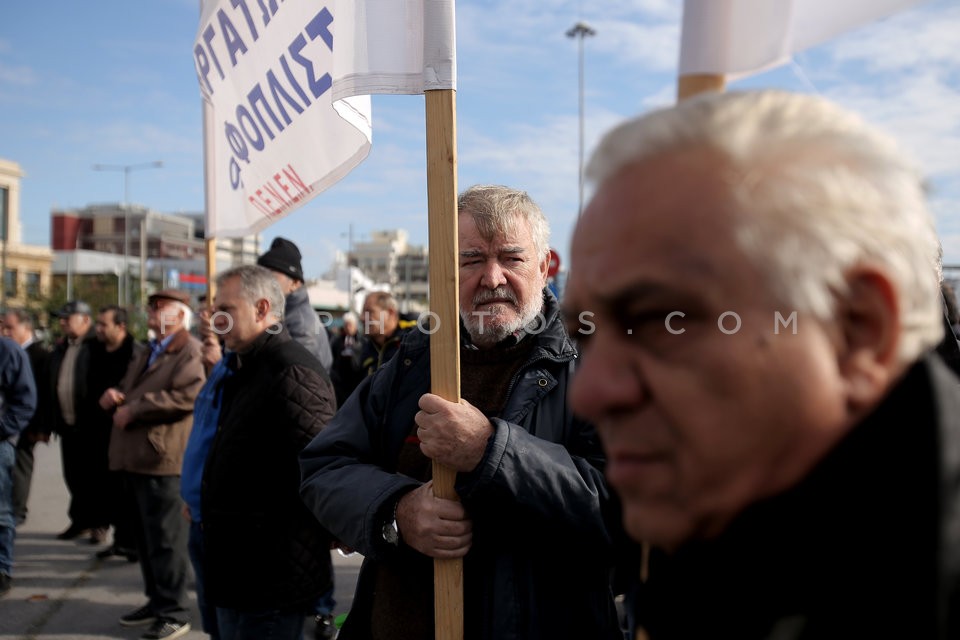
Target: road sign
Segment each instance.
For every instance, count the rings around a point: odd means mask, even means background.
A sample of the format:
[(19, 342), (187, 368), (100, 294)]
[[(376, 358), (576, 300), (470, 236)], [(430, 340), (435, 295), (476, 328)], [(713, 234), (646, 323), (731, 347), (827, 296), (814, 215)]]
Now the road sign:
[(560, 267), (560, 256), (552, 247), (549, 251), (549, 258), (548, 277), (552, 277), (556, 276), (559, 271)]

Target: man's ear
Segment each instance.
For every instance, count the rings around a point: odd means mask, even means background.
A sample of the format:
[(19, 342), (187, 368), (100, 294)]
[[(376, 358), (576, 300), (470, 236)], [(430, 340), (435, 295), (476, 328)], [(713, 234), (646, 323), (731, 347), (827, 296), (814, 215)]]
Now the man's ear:
[(548, 274), (550, 263), (550, 254), (548, 253), (542, 257), (538, 267), (541, 278), (545, 285), (548, 279)]
[(885, 272), (869, 267), (858, 267), (846, 273), (848, 290), (844, 296), (838, 296), (836, 317), (841, 333), (842, 345), (838, 352), (839, 369), (847, 387), (848, 406), (854, 411), (873, 407), (886, 392), (893, 379), (900, 372), (897, 357), (902, 329), (900, 314), (900, 295)]

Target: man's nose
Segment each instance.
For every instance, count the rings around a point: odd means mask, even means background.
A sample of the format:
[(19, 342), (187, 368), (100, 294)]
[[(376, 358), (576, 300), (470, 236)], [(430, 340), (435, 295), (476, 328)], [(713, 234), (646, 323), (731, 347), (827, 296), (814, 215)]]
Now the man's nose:
[(499, 261), (491, 260), (485, 264), (483, 274), (481, 280), (481, 285), (491, 289), (494, 289), (507, 283), (504, 273), (504, 270)]
[(570, 405), (574, 412), (597, 424), (605, 418), (625, 410), (634, 410), (645, 401), (647, 394), (638, 366), (631, 360), (628, 350), (612, 341), (595, 334), (581, 353), (579, 366), (576, 370), (570, 391)]

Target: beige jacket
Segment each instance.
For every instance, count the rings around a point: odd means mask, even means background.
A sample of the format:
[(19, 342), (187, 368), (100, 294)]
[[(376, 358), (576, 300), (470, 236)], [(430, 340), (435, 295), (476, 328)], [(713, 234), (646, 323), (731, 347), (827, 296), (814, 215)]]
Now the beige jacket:
[(205, 373), (201, 358), (201, 343), (184, 329), (175, 334), (167, 348), (150, 367), (146, 367), (151, 351), (147, 349), (132, 361), (118, 388), (125, 394), (124, 404), (132, 413), (132, 419), (125, 429), (112, 429), (109, 449), (109, 469), (158, 476), (180, 475), (183, 455), (192, 424), (194, 401), (205, 381)]

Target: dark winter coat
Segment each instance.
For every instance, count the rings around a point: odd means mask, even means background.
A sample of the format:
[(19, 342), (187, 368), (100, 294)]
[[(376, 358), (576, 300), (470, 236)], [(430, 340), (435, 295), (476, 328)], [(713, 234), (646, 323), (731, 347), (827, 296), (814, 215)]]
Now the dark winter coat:
[(347, 335), (342, 334), (337, 336), (331, 343), (331, 350), (333, 354), (334, 361), (330, 372), (336, 393), (338, 406), (342, 406), (353, 391), (367, 375), (367, 370), (361, 366), (361, 355), (364, 350), (364, 343), (367, 339), (358, 332), (351, 337), (353, 341), (348, 350), (346, 346)]
[[(620, 514), (603, 478), (604, 459), (594, 428), (569, 412), (566, 394), (577, 351), (564, 332), (553, 295), (546, 293), (546, 330), (524, 338), (536, 341), (530, 357), (512, 380), (505, 408), (493, 422), (496, 431), (479, 466), (473, 472), (457, 474), (456, 490), (474, 524), (472, 548), (464, 560), (465, 620), (466, 638), (487, 640), (592, 639), (620, 638), (609, 581)], [(341, 638), (367, 638), (373, 579), (378, 563), (390, 563), (397, 553), (410, 553), (407, 547), (393, 548), (382, 539), (382, 529), (397, 498), (420, 482), (393, 472), (402, 443), (409, 434), (420, 396), (430, 390), (428, 335), (419, 331), (411, 331), (389, 363), (361, 384), (330, 424), (301, 455), (303, 499), (317, 517), (339, 540), (366, 556), (353, 606)], [(429, 610), (418, 615), (433, 616)]]
[(202, 487), (202, 506), (206, 563), (206, 596), (216, 606), (241, 610), (264, 609), (302, 610), (306, 613), (332, 583), (329, 536), (299, 499), (300, 474), (297, 455), (331, 418), (336, 409), (332, 384), (318, 361), (284, 330), (276, 335), (262, 334), (251, 350), (228, 364), (236, 372), (225, 379), (218, 427), (205, 466)]
[(32, 437), (37, 440), (50, 435), (51, 427), (49, 416), (50, 408), (50, 394), (48, 369), (51, 352), (48, 347), (42, 342), (34, 340), (24, 349), (28, 356), (36, 385), (37, 399), (37, 408), (27, 427), (23, 433), (25, 437)]
[[(19, 435), (27, 426), (36, 409), (37, 396), (34, 378), (27, 355), (21, 347), (10, 338), (0, 337), (0, 441), (9, 440), (15, 445)], [(9, 497), (5, 502), (9, 505)]]
[(653, 640), (716, 638), (799, 640), (871, 638), (949, 640), (960, 636), (960, 384), (935, 356), (915, 365), (872, 414), (853, 429), (797, 486), (743, 511), (715, 540), (688, 544), (669, 557), (653, 554), (648, 583), (634, 592), (631, 607), (638, 622)]

